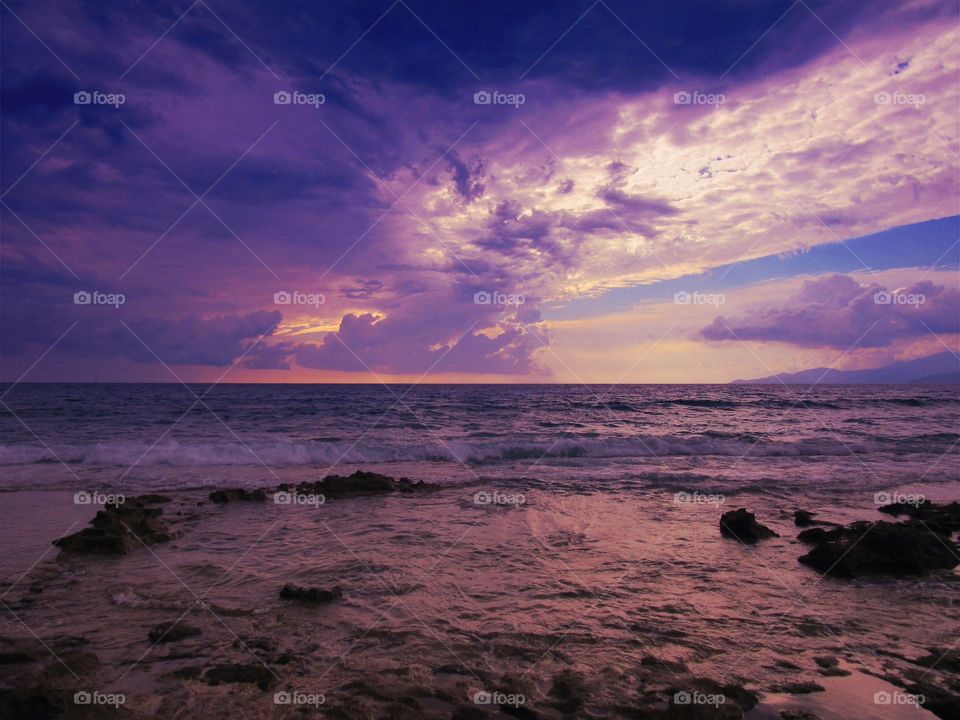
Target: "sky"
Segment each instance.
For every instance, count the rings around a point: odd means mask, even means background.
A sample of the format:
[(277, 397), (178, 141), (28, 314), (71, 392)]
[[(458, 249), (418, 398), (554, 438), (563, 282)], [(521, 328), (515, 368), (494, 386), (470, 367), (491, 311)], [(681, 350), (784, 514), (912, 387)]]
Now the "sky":
[(169, 3), (5, 0), (0, 6), (0, 195), (0, 380), (15, 381), (288, 382), (720, 382), (816, 367), (856, 369), (960, 349), (960, 226), (958, 154), (960, 28), (956, 1), (656, 0), (265, 2), (186, 1)]

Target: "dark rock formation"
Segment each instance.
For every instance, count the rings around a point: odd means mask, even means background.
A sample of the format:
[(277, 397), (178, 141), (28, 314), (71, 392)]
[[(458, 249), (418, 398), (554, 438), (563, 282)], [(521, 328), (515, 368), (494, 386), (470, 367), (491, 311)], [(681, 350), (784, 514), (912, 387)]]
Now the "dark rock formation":
[(389, 476), (359, 470), (348, 476), (330, 475), (315, 483), (303, 483), (298, 486), (296, 491), (307, 494), (320, 494), (326, 497), (342, 497), (399, 493), (406, 494), (439, 490), (439, 485), (422, 481), (414, 482), (406, 478), (395, 479)]
[(330, 590), (326, 590), (312, 587), (308, 588), (297, 586), (290, 584), (286, 584), (281, 590), (279, 595), (282, 599), (291, 600), (307, 603), (328, 603), (334, 600), (342, 598), (342, 589), (340, 585), (336, 585)]
[(230, 488), (213, 491), (209, 495), (209, 499), (213, 502), (219, 504), (224, 504), (230, 502), (265, 502), (267, 498), (266, 492), (262, 489), (249, 491), (241, 488)]
[(140, 547), (141, 544), (150, 545), (170, 540), (173, 536), (161, 518), (163, 512), (162, 508), (149, 507), (149, 502), (135, 496), (118, 505), (108, 505), (96, 514), (89, 527), (71, 535), (56, 540), (52, 543), (66, 553), (89, 554), (123, 554)]
[(813, 549), (798, 560), (822, 573), (849, 578), (864, 575), (886, 574), (893, 575), (915, 575), (937, 570), (950, 569), (960, 564), (959, 551), (948, 538), (940, 537), (927, 530), (901, 523), (859, 521), (847, 526), (826, 531), (811, 529), (800, 534), (800, 539), (815, 544)]
[(906, 524), (925, 528), (941, 534), (948, 535), (960, 531), (960, 501), (944, 505), (938, 505), (926, 500), (919, 502), (909, 502), (902, 500), (896, 503), (889, 504), (879, 508), (880, 512), (896, 516), (905, 516), (911, 519)]
[(724, 513), (720, 520), (720, 528), (722, 536), (733, 538), (746, 543), (753, 543), (760, 539), (772, 537), (779, 537), (779, 535), (765, 526), (757, 522), (754, 514), (742, 508)]
[(200, 635), (201, 631), (197, 628), (181, 622), (175, 623), (164, 623), (157, 625), (150, 629), (148, 636), (149, 640), (154, 643), (160, 643), (175, 642)]
[(207, 669), (203, 674), (203, 680), (209, 685), (217, 685), (231, 683), (238, 683), (255, 684), (262, 690), (266, 691), (275, 683), (276, 677), (268, 668), (260, 664), (234, 664), (215, 665)]

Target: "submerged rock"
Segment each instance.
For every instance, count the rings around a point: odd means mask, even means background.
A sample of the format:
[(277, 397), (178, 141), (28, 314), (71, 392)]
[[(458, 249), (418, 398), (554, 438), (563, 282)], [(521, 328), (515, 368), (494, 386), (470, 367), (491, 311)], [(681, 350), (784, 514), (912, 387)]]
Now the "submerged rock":
[(290, 584), (284, 585), (279, 594), (282, 599), (298, 601), (308, 603), (328, 603), (334, 600), (342, 598), (342, 589), (340, 585), (335, 585), (331, 590), (327, 590), (313, 587), (302, 587)]
[(755, 693), (738, 685), (720, 683), (708, 678), (693, 678), (682, 686), (669, 688), (670, 703), (663, 717), (680, 720), (740, 720), (745, 713), (757, 705), (758, 697)]
[(219, 504), (224, 504), (230, 502), (265, 502), (267, 498), (266, 492), (260, 489), (249, 491), (242, 488), (230, 488), (213, 491), (209, 495), (209, 499), (213, 502)]
[(720, 528), (722, 536), (733, 538), (748, 543), (755, 542), (760, 539), (779, 536), (776, 532), (757, 522), (754, 514), (745, 509), (741, 508), (723, 514), (720, 520)]
[(941, 534), (949, 535), (960, 530), (960, 501), (944, 505), (939, 505), (929, 501), (909, 502), (905, 500), (899, 501), (879, 508), (880, 512), (896, 516), (904, 516), (909, 517), (911, 521), (906, 524), (919, 526)]
[(150, 629), (148, 636), (149, 640), (154, 643), (160, 643), (175, 642), (202, 634), (200, 629), (187, 624), (179, 623), (165, 623), (157, 625)]
[(145, 501), (141, 498), (133, 497), (120, 504), (109, 504), (97, 513), (88, 527), (78, 532), (53, 541), (53, 544), (66, 553), (89, 554), (124, 554), (143, 545), (150, 545), (170, 540), (173, 536), (161, 518), (163, 512), (162, 508), (149, 507), (150, 500)]
[(203, 674), (203, 680), (209, 685), (216, 685), (228, 683), (238, 683), (255, 684), (262, 690), (267, 691), (277, 679), (274, 675), (265, 665), (255, 664), (234, 664), (215, 665), (207, 669)]
[(849, 578), (865, 575), (915, 575), (937, 570), (951, 569), (960, 563), (957, 554), (960, 550), (950, 548), (951, 541), (920, 528), (900, 523), (859, 521), (847, 526), (817, 533), (810, 529), (800, 534), (800, 539), (816, 545), (811, 551), (800, 557), (799, 561), (825, 574)]
[(439, 484), (427, 483), (422, 481), (414, 482), (406, 478), (396, 480), (392, 477), (377, 473), (358, 470), (349, 476), (330, 475), (315, 483), (303, 483), (297, 487), (297, 491), (309, 494), (321, 494), (327, 497), (345, 497), (363, 495), (373, 495), (399, 493), (407, 494), (411, 493), (435, 491), (440, 489)]

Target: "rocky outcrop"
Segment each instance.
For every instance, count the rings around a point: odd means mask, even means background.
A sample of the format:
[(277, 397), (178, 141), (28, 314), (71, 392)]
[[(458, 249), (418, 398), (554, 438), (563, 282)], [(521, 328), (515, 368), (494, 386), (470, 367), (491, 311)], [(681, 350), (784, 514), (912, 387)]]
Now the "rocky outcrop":
[[(398, 494), (408, 494), (435, 491), (440, 489), (439, 485), (421, 481), (415, 482), (405, 478), (398, 479), (377, 473), (358, 470), (349, 476), (330, 475), (315, 483), (302, 483), (296, 487), (297, 492), (308, 494), (317, 494), (332, 498), (369, 495)], [(291, 489), (286, 485), (281, 485), (278, 489), (285, 491)]]
[(926, 500), (915, 502), (902, 500), (897, 502), (880, 507), (880, 512), (896, 516), (905, 516), (911, 519), (906, 524), (925, 528), (941, 534), (948, 535), (960, 531), (960, 502), (955, 502), (943, 505), (939, 505)]
[(235, 683), (254, 684), (265, 691), (272, 687), (276, 680), (275, 674), (262, 664), (241, 664), (233, 663), (212, 666), (203, 673), (203, 681), (209, 685), (231, 684)]
[(148, 636), (149, 640), (155, 644), (171, 642), (175, 642), (200, 635), (201, 631), (197, 628), (181, 622), (174, 623), (164, 623), (157, 625), (150, 629)]
[(847, 526), (827, 530), (815, 528), (800, 533), (799, 539), (816, 545), (811, 551), (799, 558), (799, 561), (825, 574), (850, 578), (865, 575), (915, 575), (940, 570), (948, 570), (960, 564), (960, 550), (947, 538), (941, 537), (925, 529), (902, 523), (860, 521)]
[(173, 536), (162, 519), (163, 508), (154, 507), (150, 496), (128, 498), (122, 504), (109, 504), (97, 513), (88, 528), (54, 541), (53, 544), (66, 553), (85, 554), (124, 554), (143, 545), (151, 545), (170, 540)]
[(213, 491), (209, 495), (209, 499), (216, 504), (225, 504), (231, 502), (265, 502), (267, 498), (266, 492), (262, 489), (252, 490), (248, 490), (241, 488), (230, 488)]
[(342, 589), (340, 585), (335, 585), (332, 589), (328, 590), (312, 587), (302, 587), (290, 584), (284, 585), (279, 594), (280, 598), (287, 600), (291, 600), (313, 604), (329, 603), (335, 600), (342, 598)]
[(720, 529), (723, 536), (735, 539), (747, 543), (752, 543), (764, 538), (779, 537), (777, 533), (757, 522), (754, 514), (745, 509), (741, 508), (722, 514), (720, 521)]

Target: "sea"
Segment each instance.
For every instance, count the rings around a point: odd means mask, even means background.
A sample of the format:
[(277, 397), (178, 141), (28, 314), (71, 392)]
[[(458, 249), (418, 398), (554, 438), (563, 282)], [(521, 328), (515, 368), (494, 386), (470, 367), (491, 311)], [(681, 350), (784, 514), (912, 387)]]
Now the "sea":
[[(126, 711), (146, 717), (260, 718), (265, 717), (449, 717), (635, 718), (672, 687), (662, 677), (675, 672), (679, 688), (693, 676), (752, 689), (761, 702), (744, 717), (759, 720), (807, 712), (822, 720), (935, 718), (916, 695), (956, 686), (954, 650), (960, 633), (960, 574), (846, 580), (822, 576), (797, 560), (809, 548), (797, 540), (793, 512), (802, 508), (829, 522), (890, 519), (878, 507), (899, 499), (960, 500), (960, 393), (957, 386), (651, 385), (473, 385), (21, 384), (0, 390), (0, 580), (4, 582), (0, 645), (13, 639), (55, 669), (54, 652), (72, 665), (73, 652), (97, 655), (96, 690), (124, 694)], [(114, 558), (60, 557), (50, 541), (84, 527), (108, 496), (162, 493), (175, 539)], [(331, 498), (313, 503), (210, 503), (213, 488), (266, 488), (358, 470), (439, 483), (440, 491), (406, 496)], [(250, 685), (214, 686), (197, 679), (213, 664), (263, 665), (273, 676), (273, 690), (321, 701), (323, 706), (278, 708), (272, 694)], [(780, 536), (748, 546), (719, 534), (720, 514), (743, 506)], [(342, 599), (318, 609), (288, 603), (278, 593), (287, 584), (342, 590)], [(200, 634), (168, 646), (149, 643), (149, 628), (181, 618)], [(497, 693), (516, 705), (478, 707)]]

